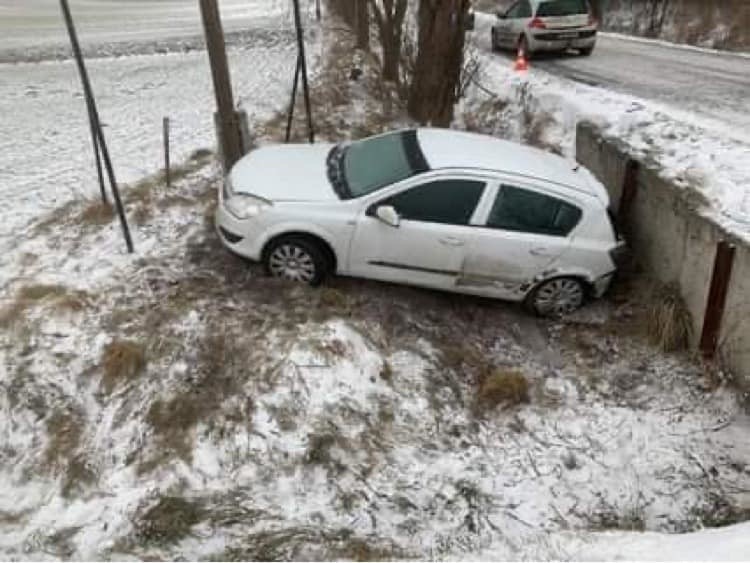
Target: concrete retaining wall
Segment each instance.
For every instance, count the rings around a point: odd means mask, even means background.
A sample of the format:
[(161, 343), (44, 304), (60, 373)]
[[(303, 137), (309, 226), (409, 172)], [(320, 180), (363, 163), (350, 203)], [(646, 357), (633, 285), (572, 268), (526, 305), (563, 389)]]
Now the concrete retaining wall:
[[(716, 252), (717, 243), (724, 240), (734, 243), (737, 249), (720, 339), (720, 354), (726, 365), (743, 387), (750, 389), (750, 246), (737, 239), (697, 211), (705, 204), (699, 195), (659, 177), (659, 167), (651, 163), (641, 161), (637, 179), (638, 188), (629, 222), (629, 242), (640, 264), (655, 278), (664, 283), (677, 283), (693, 318), (693, 345), (697, 347), (701, 334)], [(591, 170), (609, 191), (614, 210), (618, 208), (623, 186), (626, 164), (630, 158), (627, 146), (616, 139), (604, 137), (595, 125), (583, 122), (577, 126), (577, 160)]]

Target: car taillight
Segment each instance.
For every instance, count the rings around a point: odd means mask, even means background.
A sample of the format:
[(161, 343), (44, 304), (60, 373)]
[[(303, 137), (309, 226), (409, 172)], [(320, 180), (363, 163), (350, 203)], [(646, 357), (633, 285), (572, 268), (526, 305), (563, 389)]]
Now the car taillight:
[(542, 19), (538, 17), (534, 17), (529, 23), (529, 28), (536, 29), (546, 29), (546, 25)]
[(589, 14), (588, 25), (594, 27), (595, 27), (599, 24), (598, 23), (596, 19), (593, 14)]

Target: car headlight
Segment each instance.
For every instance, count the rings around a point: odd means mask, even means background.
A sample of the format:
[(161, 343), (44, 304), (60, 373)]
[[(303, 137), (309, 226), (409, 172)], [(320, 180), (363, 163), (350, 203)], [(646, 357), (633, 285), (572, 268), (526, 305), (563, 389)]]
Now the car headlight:
[(224, 201), (225, 207), (231, 214), (239, 219), (245, 220), (255, 217), (271, 206), (270, 202), (260, 198), (244, 194), (236, 194)]

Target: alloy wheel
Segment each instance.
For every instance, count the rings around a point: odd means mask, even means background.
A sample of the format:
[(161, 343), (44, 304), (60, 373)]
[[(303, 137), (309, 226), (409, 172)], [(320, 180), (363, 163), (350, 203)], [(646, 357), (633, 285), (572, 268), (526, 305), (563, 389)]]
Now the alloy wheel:
[(581, 307), (585, 298), (585, 293), (582, 284), (577, 280), (570, 278), (558, 278), (543, 283), (536, 291), (533, 300), (534, 309), (541, 315), (546, 316), (558, 316), (571, 313)]
[(316, 273), (316, 267), (314, 259), (306, 249), (291, 243), (286, 243), (279, 246), (273, 250), (268, 259), (268, 269), (273, 276), (285, 279), (307, 283), (311, 283), (315, 277)]

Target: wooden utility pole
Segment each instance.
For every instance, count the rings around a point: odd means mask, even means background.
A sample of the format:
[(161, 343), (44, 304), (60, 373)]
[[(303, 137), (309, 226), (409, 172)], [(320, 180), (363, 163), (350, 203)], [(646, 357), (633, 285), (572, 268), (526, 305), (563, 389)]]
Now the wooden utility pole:
[(224, 37), (217, 0), (200, 0), (200, 5), (217, 106), (220, 143), (224, 160), (225, 169), (229, 170), (244, 154), (242, 137), (240, 130), (240, 118), (235, 110)]

